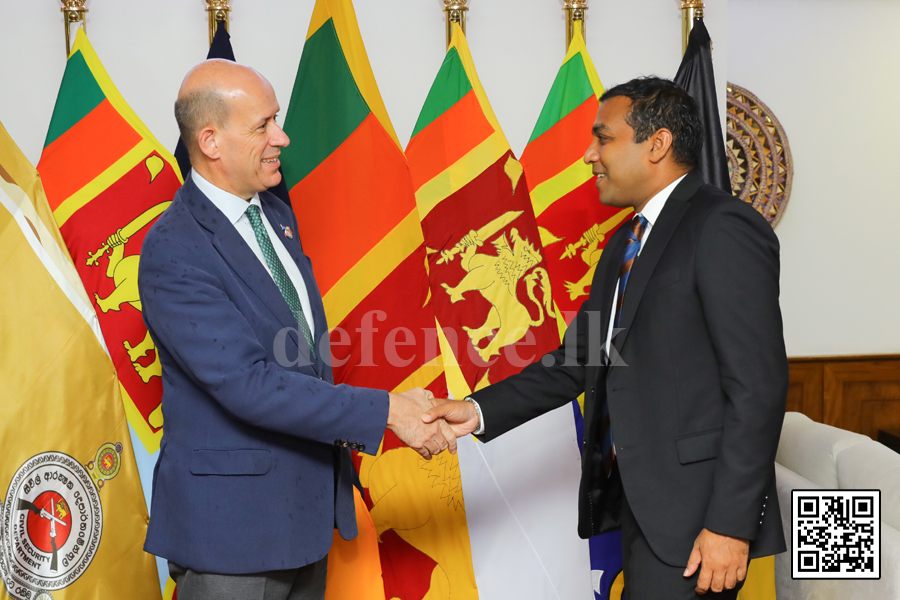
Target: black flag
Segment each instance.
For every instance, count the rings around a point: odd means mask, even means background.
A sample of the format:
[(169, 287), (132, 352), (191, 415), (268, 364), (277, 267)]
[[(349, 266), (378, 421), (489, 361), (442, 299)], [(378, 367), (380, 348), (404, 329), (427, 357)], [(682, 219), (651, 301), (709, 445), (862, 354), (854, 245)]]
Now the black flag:
[(674, 80), (681, 87), (697, 102), (704, 126), (704, 142), (701, 156), (700, 169), (705, 181), (731, 194), (731, 186), (721, 125), (719, 118), (717, 98), (711, 54), (711, 39), (702, 19), (695, 19), (684, 56)]

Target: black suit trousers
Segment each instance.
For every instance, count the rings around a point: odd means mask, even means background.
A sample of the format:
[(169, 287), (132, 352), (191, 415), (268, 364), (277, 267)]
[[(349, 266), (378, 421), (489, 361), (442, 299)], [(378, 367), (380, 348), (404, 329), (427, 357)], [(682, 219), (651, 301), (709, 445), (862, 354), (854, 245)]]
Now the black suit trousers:
[[(735, 600), (744, 582), (739, 582), (734, 589), (716, 593), (710, 591), (700, 597), (695, 590), (700, 572), (700, 568), (690, 577), (682, 576), (690, 556), (685, 556), (683, 566), (672, 566), (662, 561), (652, 550), (629, 506), (627, 498), (623, 493), (621, 508), (622, 548), (624, 579), (624, 589), (623, 600), (696, 600), (700, 599), (719, 600)], [(618, 470), (614, 469), (611, 478), (619, 478)]]

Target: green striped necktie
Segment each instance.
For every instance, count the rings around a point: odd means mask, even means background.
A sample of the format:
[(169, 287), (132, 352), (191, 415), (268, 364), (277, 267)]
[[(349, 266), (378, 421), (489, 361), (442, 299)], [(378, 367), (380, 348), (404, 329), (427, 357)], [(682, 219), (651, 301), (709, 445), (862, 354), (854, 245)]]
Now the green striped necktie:
[(260, 207), (251, 203), (246, 212), (252, 226), (253, 230), (276, 284), (294, 316), (309, 345), (311, 358), (315, 356), (315, 348), (309, 325), (305, 317), (299, 297), (295, 287), (288, 276), (282, 263), (276, 253), (269, 236), (263, 224)]

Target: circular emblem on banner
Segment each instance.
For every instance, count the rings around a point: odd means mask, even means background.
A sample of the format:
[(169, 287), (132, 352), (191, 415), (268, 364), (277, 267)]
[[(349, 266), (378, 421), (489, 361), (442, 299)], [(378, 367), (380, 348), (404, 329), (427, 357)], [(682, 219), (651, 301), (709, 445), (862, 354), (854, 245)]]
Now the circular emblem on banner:
[[(98, 490), (86, 468), (72, 457), (58, 452), (45, 452), (31, 458), (14, 474), (0, 514), (0, 571), (8, 594), (17, 600), (53, 599), (52, 592), (69, 586), (81, 576), (91, 563), (98, 548), (102, 531), (102, 511)], [(101, 449), (96, 456), (101, 469), (111, 473), (119, 471), (118, 454), (114, 458)]]
[(118, 474), (121, 463), (120, 455), (122, 451), (122, 444), (104, 443), (98, 450), (94, 460), (90, 462), (86, 465), (98, 487), (102, 489), (105, 481), (113, 478)]
[(729, 82), (727, 86), (727, 108), (726, 153), (731, 174), (731, 184), (733, 194), (751, 205), (775, 227), (784, 213), (791, 191), (793, 172), (792, 158), (786, 134), (780, 123), (769, 108), (749, 91)]

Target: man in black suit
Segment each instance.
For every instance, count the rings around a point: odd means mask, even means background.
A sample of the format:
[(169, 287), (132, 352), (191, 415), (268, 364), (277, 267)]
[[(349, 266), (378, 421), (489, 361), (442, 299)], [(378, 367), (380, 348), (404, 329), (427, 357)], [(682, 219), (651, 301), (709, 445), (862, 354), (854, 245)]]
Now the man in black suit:
[(585, 159), (596, 174), (600, 200), (605, 205), (634, 208), (636, 216), (612, 236), (596, 269), (590, 296), (569, 328), (562, 346), (518, 374), (473, 394), (466, 402), (446, 402), (435, 407), (423, 419), (446, 418), (461, 436), (473, 432), (486, 442), (585, 393), (585, 439), (579, 501), (579, 535), (584, 538), (621, 526), (626, 594), (629, 600), (692, 598), (710, 592), (717, 597), (735, 598), (746, 575), (749, 559), (785, 551), (776, 491), (774, 460), (785, 408), (788, 374), (779, 303), (779, 244), (769, 224), (748, 205), (703, 181), (697, 167), (702, 143), (702, 125), (695, 102), (672, 82), (657, 78), (641, 78), (610, 89), (602, 98)]

